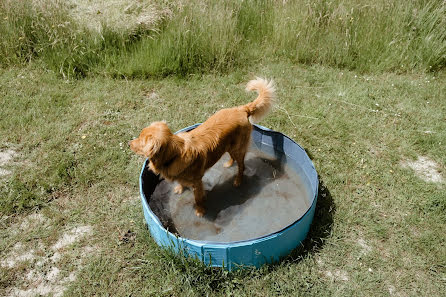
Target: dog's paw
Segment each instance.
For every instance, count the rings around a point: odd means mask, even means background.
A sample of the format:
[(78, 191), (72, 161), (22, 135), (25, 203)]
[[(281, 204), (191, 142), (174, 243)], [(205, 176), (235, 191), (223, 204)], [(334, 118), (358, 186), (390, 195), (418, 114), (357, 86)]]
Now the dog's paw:
[(241, 185), (242, 179), (240, 178), (236, 178), (233, 183), (234, 188), (235, 187), (239, 187)]
[(204, 208), (200, 206), (196, 206), (195, 209), (195, 213), (197, 217), (203, 217), (205, 213), (205, 209)]
[(174, 193), (177, 194), (182, 194), (184, 190), (184, 187), (180, 184), (178, 184), (174, 189)]
[(223, 167), (228, 168), (232, 166), (234, 161), (232, 158), (231, 159), (224, 163)]

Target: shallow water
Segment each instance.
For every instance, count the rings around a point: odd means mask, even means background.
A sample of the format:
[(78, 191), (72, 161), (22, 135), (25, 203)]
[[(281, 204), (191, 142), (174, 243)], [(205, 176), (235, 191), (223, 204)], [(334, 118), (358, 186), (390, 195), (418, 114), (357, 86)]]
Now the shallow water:
[(158, 184), (149, 201), (149, 206), (162, 223), (166, 229), (185, 238), (199, 240), (219, 242), (228, 242), (253, 239), (279, 231), (299, 219), (310, 207), (309, 194), (299, 176), (278, 158), (274, 158), (267, 156), (259, 150), (252, 149), (246, 154), (244, 178), (240, 187), (234, 188), (232, 184), (237, 171), (236, 161), (231, 168), (224, 168), (222, 164), (230, 158), (226, 153), (215, 165), (206, 172), (203, 181), (206, 192), (205, 204), (206, 212), (205, 216), (201, 218), (195, 216), (194, 205), (194, 198), (192, 189), (187, 189), (180, 195), (173, 193), (173, 189), (176, 184), (163, 180)]

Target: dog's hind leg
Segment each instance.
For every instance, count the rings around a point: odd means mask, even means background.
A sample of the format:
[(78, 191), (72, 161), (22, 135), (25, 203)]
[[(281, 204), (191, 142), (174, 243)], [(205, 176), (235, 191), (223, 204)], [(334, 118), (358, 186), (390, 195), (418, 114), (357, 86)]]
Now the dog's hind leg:
[(250, 144), (251, 126), (240, 129), (238, 140), (235, 146), (231, 149), (230, 154), (231, 158), (237, 162), (238, 168), (238, 172), (236, 177), (233, 183), (234, 187), (240, 186), (242, 182), (245, 166), (244, 160)]
[(247, 151), (238, 151), (236, 152), (232, 152), (230, 153), (233, 160), (234, 158), (237, 163), (238, 167), (238, 172), (236, 177), (233, 183), (234, 187), (239, 187), (243, 179), (243, 175), (245, 167), (244, 160), (246, 152)]
[(200, 180), (201, 181), (194, 183), (193, 188), (194, 188), (195, 208), (195, 212), (196, 216), (201, 217), (205, 214), (204, 201), (204, 195), (205, 195), (202, 181)]

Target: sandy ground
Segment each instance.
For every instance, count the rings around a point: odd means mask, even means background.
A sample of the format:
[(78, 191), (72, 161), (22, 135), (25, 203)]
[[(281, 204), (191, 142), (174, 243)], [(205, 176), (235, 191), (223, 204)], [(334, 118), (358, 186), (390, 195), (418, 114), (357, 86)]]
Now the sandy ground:
[[(21, 285), (11, 288), (8, 292), (8, 296), (26, 297), (29, 296), (62, 296), (68, 285), (76, 279), (77, 275), (82, 268), (83, 259), (92, 253), (95, 248), (88, 246), (82, 246), (80, 254), (81, 256), (74, 265), (77, 268), (69, 273), (62, 270), (60, 263), (71, 251), (70, 247), (77, 243), (83, 238), (93, 234), (93, 228), (87, 225), (74, 227), (64, 232), (54, 244), (50, 246), (45, 246), (39, 239), (34, 248), (27, 247), (21, 242), (16, 243), (8, 254), (0, 263), (0, 267), (12, 269), (22, 267), (18, 271), (18, 277), (21, 281)], [(25, 218), (17, 229), (24, 232), (29, 228), (33, 228), (38, 224), (48, 224), (51, 220), (38, 213), (34, 213)]]
[(13, 162), (13, 159), (17, 154), (14, 150), (10, 149), (6, 149), (4, 150), (0, 150), (0, 177), (3, 176), (5, 176), (11, 174), (11, 171), (5, 168), (7, 165)]
[(410, 168), (414, 171), (417, 176), (427, 182), (440, 183), (445, 182), (440, 170), (440, 166), (436, 162), (425, 156), (418, 156), (418, 159), (414, 161), (402, 161), (401, 166), (405, 168)]

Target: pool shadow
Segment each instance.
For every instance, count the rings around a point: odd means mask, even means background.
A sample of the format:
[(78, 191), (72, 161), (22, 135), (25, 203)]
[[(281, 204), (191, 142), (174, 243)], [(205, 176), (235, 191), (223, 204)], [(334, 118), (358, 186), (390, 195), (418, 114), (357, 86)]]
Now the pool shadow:
[(331, 234), (333, 226), (334, 220), (333, 218), (336, 211), (336, 206), (329, 190), (319, 175), (318, 174), (319, 183), (318, 194), (314, 217), (308, 234), (301, 244), (301, 245), (294, 249), (290, 254), (279, 261), (269, 265), (269, 270), (273, 270), (285, 262), (292, 263), (296, 263), (304, 259), (309, 255), (313, 255), (322, 250), (326, 240)]
[[(308, 234), (303, 242), (289, 254), (276, 263), (263, 266), (264, 272), (273, 271), (280, 267), (282, 264), (291, 263), (298, 263), (309, 255), (314, 255), (324, 248), (326, 240), (330, 237), (333, 226), (333, 218), (336, 210), (336, 206), (330, 191), (326, 186), (323, 180), (318, 176), (319, 180), (317, 201), (313, 220)], [(241, 206), (255, 202), (255, 197), (265, 185), (265, 184), (246, 174), (246, 170), (242, 185), (238, 188), (234, 188), (232, 184), (233, 177), (220, 184), (215, 185), (211, 190), (207, 192), (206, 205), (207, 212), (204, 219), (212, 221), (215, 221), (221, 212), (235, 206)], [(283, 151), (283, 139), (273, 139), (273, 146), (276, 152)], [(238, 212), (224, 213), (224, 220), (218, 223), (229, 224), (233, 218)], [(276, 156), (276, 162), (283, 165), (281, 153)], [(170, 232), (177, 233), (172, 222), (167, 222), (171, 227)], [(307, 150), (305, 150), (310, 159), (313, 159), (313, 155)], [(239, 195), (232, 195), (235, 191)], [(151, 191), (148, 197), (152, 194), (153, 190)], [(245, 192), (241, 196), (240, 192)], [(237, 168), (235, 163), (233, 167)], [(280, 173), (284, 170), (278, 170)], [(155, 183), (159, 182), (158, 177), (156, 182)], [(143, 183), (143, 192), (145, 187)], [(247, 159), (247, 167), (249, 167), (248, 163)]]
[[(323, 249), (325, 242), (331, 234), (333, 226), (334, 220), (333, 218), (336, 211), (336, 206), (329, 190), (319, 175), (318, 176), (319, 181), (318, 190), (318, 194), (314, 217), (308, 233), (306, 237), (299, 246), (292, 250), (290, 254), (282, 258), (276, 262), (266, 264), (261, 267), (262, 274), (272, 272), (276, 270), (285, 263), (298, 263), (309, 255), (314, 255)], [(237, 276), (234, 273), (234, 277), (243, 279), (251, 277), (251, 273), (259, 268), (250, 267), (246, 267), (245, 271), (242, 271), (241, 275)]]
[[(230, 168), (223, 168), (223, 164), (225, 160), (221, 160), (216, 164), (223, 173), (221, 176), (204, 178), (203, 181), (205, 188), (211, 188), (206, 192), (205, 203), (206, 215), (202, 218), (197, 218), (193, 213), (194, 198), (193, 198), (192, 189), (185, 189), (190, 193), (185, 200), (174, 197), (182, 207), (176, 207), (182, 210), (183, 215), (191, 209), (189, 224), (191, 228), (203, 228), (207, 225), (210, 229), (214, 229), (218, 233), (232, 222), (234, 218), (246, 209), (252, 207), (252, 203), (258, 203), (257, 196), (268, 185), (286, 174), (283, 161), (283, 155), (269, 156), (262, 155), (252, 152), (253, 154), (245, 160), (245, 172), (242, 183), (239, 187), (234, 187), (233, 184), (237, 169), (236, 163)], [(179, 227), (177, 227), (173, 219), (174, 213), (166, 212), (168, 208), (165, 202), (172, 199), (173, 188), (175, 184), (167, 181), (156, 175), (146, 167), (143, 173), (143, 191), (149, 199), (148, 203), (150, 207), (165, 228), (172, 233), (180, 236)], [(210, 222), (210, 225), (203, 224), (203, 220)], [(215, 183), (215, 178), (223, 181)], [(252, 215), (250, 210), (247, 215)], [(219, 175), (221, 171), (217, 171)]]
[(302, 242), (302, 246), (294, 250), (290, 257), (292, 259), (298, 259), (308, 254), (317, 252), (321, 250), (326, 240), (331, 234), (334, 222), (333, 218), (336, 211), (336, 206), (329, 190), (319, 175), (319, 186), (318, 197), (313, 221), (306, 239)]
[[(243, 181), (239, 187), (233, 187), (233, 181), (235, 176), (227, 179), (222, 183), (215, 185), (212, 190), (207, 192), (205, 203), (206, 213), (204, 218), (210, 221), (215, 221), (220, 213), (225, 210), (224, 217), (219, 219), (219, 225), (224, 226), (228, 225), (236, 215), (242, 211), (251, 204), (256, 202), (256, 196), (261, 192), (263, 188), (276, 179), (281, 177), (285, 174), (284, 169), (284, 165), (280, 156), (276, 156), (276, 158), (267, 158), (256, 156), (245, 161), (245, 171), (254, 171), (260, 168), (270, 167), (271, 172), (265, 170), (262, 177), (258, 177), (258, 173), (251, 175), (244, 174)], [(270, 173), (271, 177), (267, 177)]]

